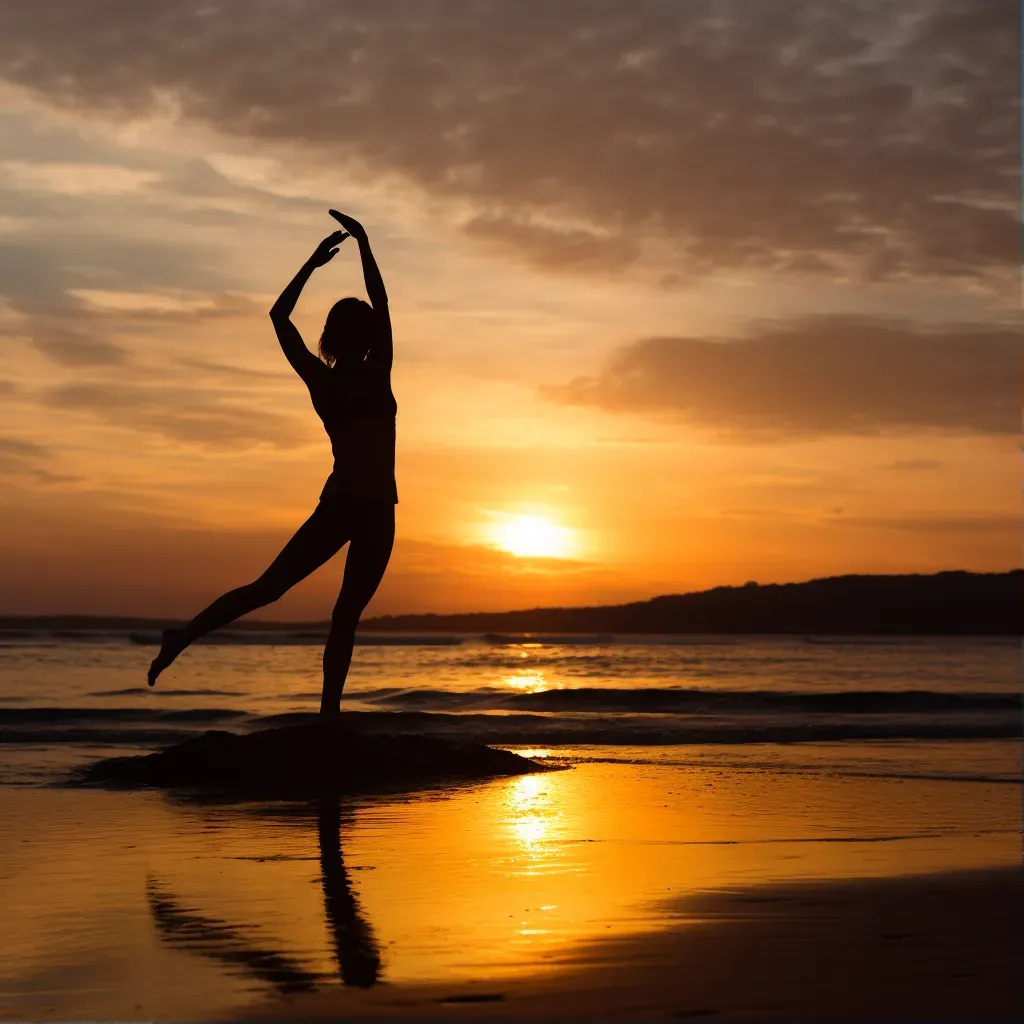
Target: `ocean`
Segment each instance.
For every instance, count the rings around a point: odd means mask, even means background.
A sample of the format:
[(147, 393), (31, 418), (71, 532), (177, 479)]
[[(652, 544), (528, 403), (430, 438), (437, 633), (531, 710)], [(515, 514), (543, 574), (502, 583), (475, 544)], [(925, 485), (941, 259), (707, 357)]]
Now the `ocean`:
[(603, 941), (691, 925), (683, 906), (701, 893), (744, 892), (809, 880), (888, 878), (1020, 864), (1021, 772), (1020, 644), (1000, 638), (366, 636), (356, 650), (342, 708), (375, 729), (401, 728), (504, 746), (568, 770), (337, 802), (233, 801), (193, 794), (77, 785), (75, 771), (97, 757), (144, 752), (210, 729), (248, 730), (302, 719), (318, 707), (322, 637), (257, 630), (226, 632), (188, 650), (150, 690), (145, 682), (152, 637), (121, 632), (9, 632), (0, 639), (0, 893), (6, 925), (0, 940), (0, 1015), (34, 1019), (187, 1018), (246, 1013), (245, 1008), (298, 991), (352, 992), (378, 983), (508, 986), (604, 953)]
[[(1019, 777), (1019, 763), (994, 767), (990, 757), (909, 756), (929, 741), (1013, 740), (1021, 735), (1020, 644), (1000, 638), (561, 637), (452, 635), (398, 636), (371, 634), (359, 639), (342, 707), (378, 728), (399, 728), (511, 747), (572, 748), (602, 746), (601, 757), (621, 757), (616, 747), (651, 748), (643, 757), (664, 761), (667, 747), (697, 744), (721, 746), (721, 757), (743, 757), (742, 747), (767, 744), (848, 743), (871, 741), (903, 742), (913, 769), (942, 775), (952, 770), (982, 777)], [(322, 639), (309, 633), (227, 631), (189, 649), (151, 690), (144, 680), (154, 637), (113, 631), (7, 634), (0, 647), (0, 743), (6, 752), (19, 747), (18, 756), (0, 756), (0, 782), (39, 781), (110, 746), (122, 754), (180, 740), (208, 728), (246, 730), (302, 720), (318, 707)], [(879, 766), (876, 757), (852, 758), (852, 750), (841, 757), (844, 768)], [(560, 751), (573, 760), (599, 752)]]

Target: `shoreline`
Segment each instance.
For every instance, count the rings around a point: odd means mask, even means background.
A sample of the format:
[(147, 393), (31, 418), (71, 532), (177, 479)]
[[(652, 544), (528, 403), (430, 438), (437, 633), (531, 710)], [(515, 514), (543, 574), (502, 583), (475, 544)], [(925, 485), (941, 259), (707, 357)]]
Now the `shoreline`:
[(665, 904), (666, 929), (589, 942), (534, 974), (511, 980), (416, 985), (384, 984), (371, 989), (341, 989), (240, 1007), (224, 1019), (323, 1019), (343, 1017), (524, 1018), (776, 1020), (1012, 1020), (1024, 1017), (1024, 875), (1016, 868), (986, 868), (945, 873), (848, 880), (773, 883), (697, 893)]
[[(701, 648), (515, 649), (494, 645), (372, 648), (358, 659), (350, 697), (382, 727), (405, 721), (459, 740), (486, 727), (523, 754), (571, 763), (574, 769), (382, 796), (312, 800), (235, 800), (193, 791), (53, 785), (86, 759), (128, 754), (195, 733), (296, 723), (309, 711), (320, 667), (311, 648), (208, 647), (195, 650), (166, 689), (143, 689), (147, 652), (139, 645), (74, 643), (34, 650), (10, 644), (2, 667), (7, 684), (0, 807), (6, 830), (0, 861), (0, 897), (7, 925), (0, 947), (0, 1017), (24, 1020), (404, 1017), (810, 1019), (1012, 1019), (1019, 970), (1020, 832), (1019, 647), (962, 642), (831, 648), (775, 641)], [(892, 739), (896, 726), (962, 732), (1012, 719), (1015, 739)], [(828, 722), (887, 731), (885, 740), (814, 738)], [(571, 740), (567, 746), (522, 742), (536, 716)], [(693, 743), (698, 724), (704, 734), (744, 726), (743, 744)], [(793, 743), (767, 743), (780, 723), (800, 730)], [(587, 743), (611, 728), (622, 744)], [(1015, 872), (951, 875), (1003, 866)]]

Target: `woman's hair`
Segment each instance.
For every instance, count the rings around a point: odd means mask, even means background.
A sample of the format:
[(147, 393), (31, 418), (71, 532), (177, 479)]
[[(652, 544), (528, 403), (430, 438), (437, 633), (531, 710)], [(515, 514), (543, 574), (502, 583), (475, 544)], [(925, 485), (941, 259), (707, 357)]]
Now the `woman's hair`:
[(333, 367), (343, 353), (352, 357), (352, 362), (360, 362), (368, 351), (371, 339), (372, 307), (366, 302), (355, 297), (346, 297), (335, 303), (328, 313), (318, 346), (319, 355), (327, 365)]

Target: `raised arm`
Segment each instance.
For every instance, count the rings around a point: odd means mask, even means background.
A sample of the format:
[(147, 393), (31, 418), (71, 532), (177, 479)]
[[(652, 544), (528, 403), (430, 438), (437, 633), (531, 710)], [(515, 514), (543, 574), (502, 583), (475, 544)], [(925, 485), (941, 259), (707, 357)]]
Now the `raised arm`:
[(393, 360), (393, 350), (392, 333), (387, 294), (382, 277), (370, 247), (366, 231), (360, 223), (353, 218), (332, 209), (330, 213), (358, 243), (363, 272), (365, 286), (370, 303), (377, 317), (378, 328), (374, 340), (369, 349), (368, 358), (378, 365), (390, 371)]
[(283, 352), (293, 368), (304, 381), (323, 364), (306, 346), (297, 328), (292, 324), (290, 317), (303, 288), (315, 269), (324, 265), (335, 256), (341, 243), (349, 235), (344, 231), (336, 231), (322, 241), (286, 287), (271, 309), (270, 316)]

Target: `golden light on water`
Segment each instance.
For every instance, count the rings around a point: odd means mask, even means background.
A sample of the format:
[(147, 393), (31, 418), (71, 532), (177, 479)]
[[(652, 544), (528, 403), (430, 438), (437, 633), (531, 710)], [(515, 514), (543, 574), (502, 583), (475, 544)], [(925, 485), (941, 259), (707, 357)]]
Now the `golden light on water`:
[(492, 542), (502, 550), (519, 557), (567, 558), (573, 554), (576, 547), (574, 531), (553, 522), (548, 517), (532, 514), (500, 515), (489, 531)]
[(534, 853), (536, 845), (545, 839), (558, 813), (552, 801), (548, 780), (543, 775), (523, 775), (510, 782), (508, 794), (509, 813), (506, 822), (514, 839), (530, 854)]
[(526, 672), (518, 672), (504, 677), (500, 680), (503, 685), (520, 692), (536, 693), (546, 691), (552, 686), (542, 673), (537, 671), (528, 671)]

